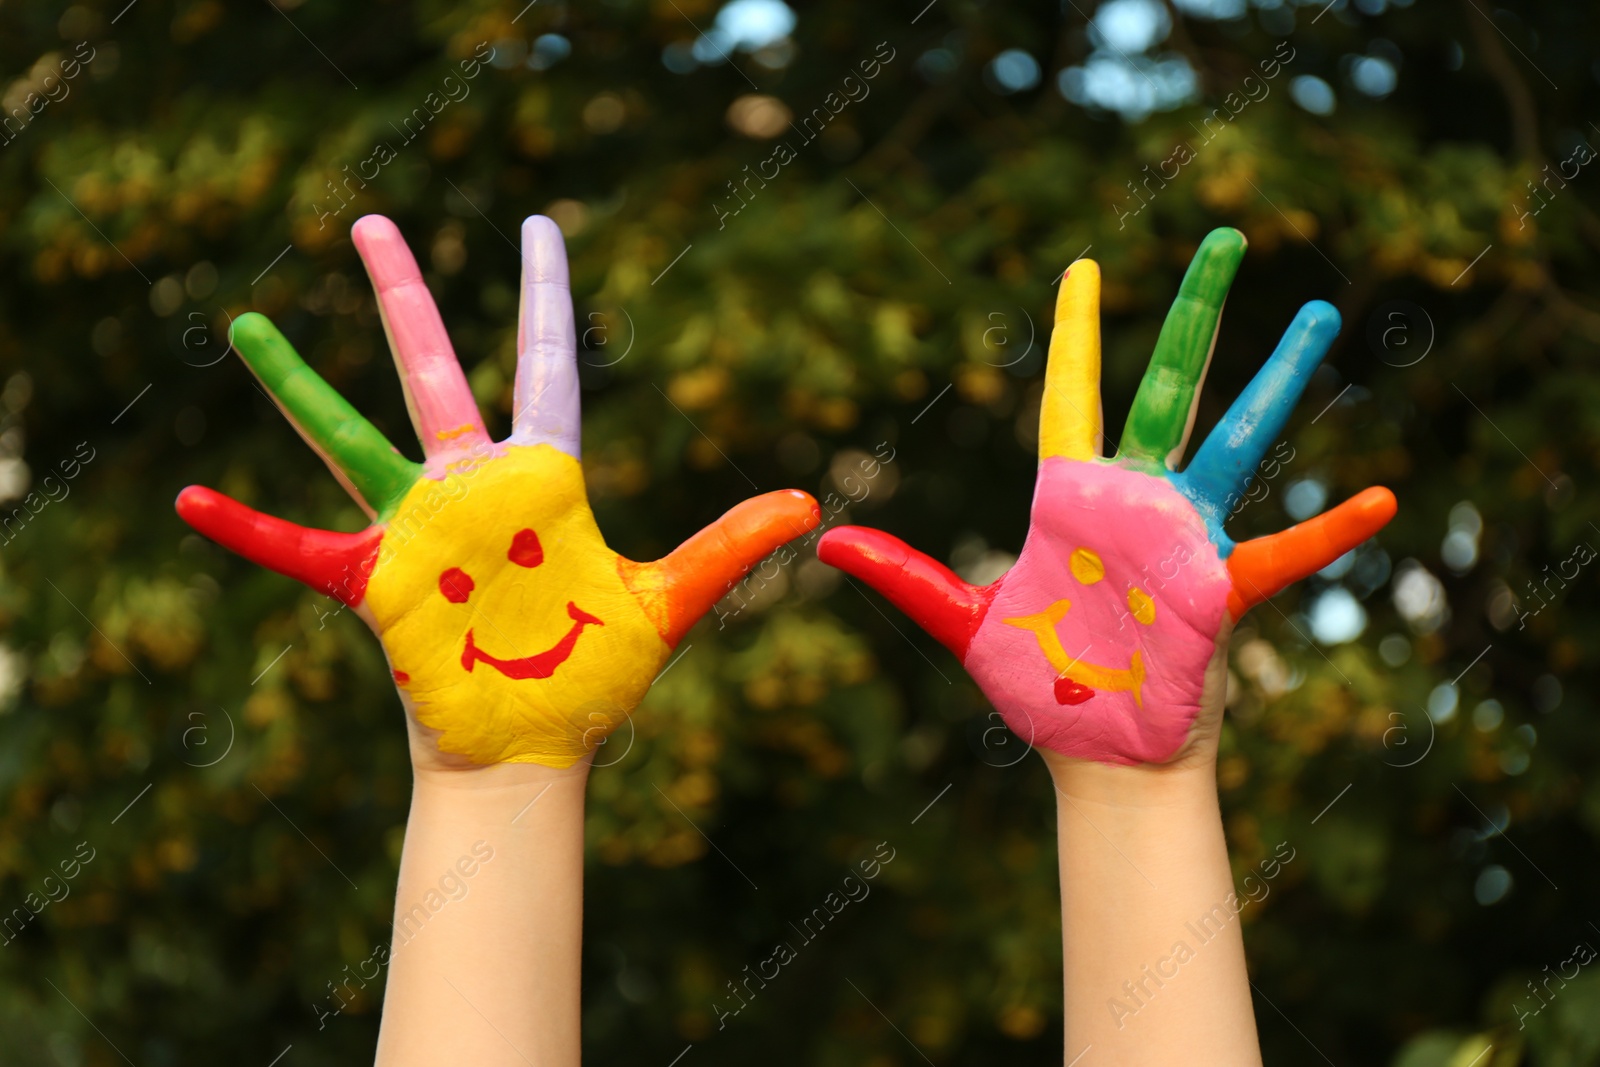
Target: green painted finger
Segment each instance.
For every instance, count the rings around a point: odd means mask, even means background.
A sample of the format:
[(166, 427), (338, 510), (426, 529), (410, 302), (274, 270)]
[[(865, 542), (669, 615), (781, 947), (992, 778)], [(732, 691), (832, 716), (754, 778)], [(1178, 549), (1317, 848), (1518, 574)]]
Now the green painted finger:
[(1175, 464), (1187, 436), (1195, 400), (1213, 348), (1225, 299), (1245, 252), (1246, 238), (1239, 231), (1227, 228), (1214, 230), (1205, 238), (1185, 274), (1179, 293), (1163, 324), (1152, 358), (1135, 398), (1120, 445), (1122, 455), (1139, 461)]
[(344, 484), (375, 513), (382, 513), (401, 499), (421, 473), (421, 468), (396, 452), (384, 436), (306, 364), (267, 317), (251, 311), (232, 322), (230, 341), (304, 439), (318, 452)]

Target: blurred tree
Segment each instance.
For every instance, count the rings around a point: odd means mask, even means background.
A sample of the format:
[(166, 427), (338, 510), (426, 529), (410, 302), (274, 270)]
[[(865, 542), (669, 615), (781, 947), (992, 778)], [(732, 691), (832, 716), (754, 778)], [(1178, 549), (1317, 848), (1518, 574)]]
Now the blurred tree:
[[(1401, 517), (1374, 543), (1251, 615), (1237, 634), (1221, 785), (1241, 879), (1285, 841), (1296, 856), (1244, 914), (1269, 1061), (1421, 1066), (1600, 1064), (1600, 979), (1574, 955), (1600, 938), (1584, 905), (1600, 891), (1593, 585), (1600, 392), (1591, 364), (1600, 333), (1596, 12), (1581, 6), (1240, 0), (779, 5), (776, 0), (224, 5), (214, 0), (0, 6), (0, 613), (0, 1063), (355, 1063), (371, 1055), (382, 979), (359, 979), (388, 933), (409, 776), (400, 715), (377, 645), (349, 613), (186, 532), (169, 505), (183, 484), (204, 482), (295, 521), (353, 529), (356, 510), (226, 351), (227, 320), (250, 307), (268, 313), (328, 379), (398, 442), (408, 423), (348, 226), (367, 211), (393, 215), (415, 247), (490, 422), (508, 422), (520, 218), (549, 213), (568, 234), (584, 353), (585, 463), (601, 527), (624, 554), (656, 554), (754, 489), (806, 487), (847, 518), (905, 533), (974, 577), (1003, 570), (1024, 532), (1053, 280), (1079, 254), (1104, 265), (1108, 425), (1116, 432), (1183, 264), (1208, 228), (1237, 225), (1253, 242), (1222, 332), (1197, 431), (1214, 422), (1305, 299), (1334, 300), (1346, 332), (1233, 530), (1264, 533), (1374, 481), (1398, 491)], [(594, 775), (585, 1000), (589, 1062), (780, 1063), (1060, 1063), (1059, 929), (1048, 781), (944, 651), (815, 560), (809, 547), (743, 586), (698, 630)], [(891, 856), (863, 898), (809, 938), (798, 925), (878, 843)], [(741, 984), (782, 940), (796, 955), (766, 986)]]

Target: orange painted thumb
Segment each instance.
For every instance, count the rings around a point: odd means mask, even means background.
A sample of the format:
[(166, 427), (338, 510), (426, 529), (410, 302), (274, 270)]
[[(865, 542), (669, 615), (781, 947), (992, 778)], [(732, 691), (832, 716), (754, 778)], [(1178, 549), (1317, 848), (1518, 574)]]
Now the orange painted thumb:
[(809, 494), (796, 490), (783, 490), (746, 500), (688, 539), (677, 549), (654, 564), (635, 564), (624, 560), (620, 565), (626, 584), (641, 597), (646, 612), (668, 645), (675, 646), (688, 630), (751, 568), (786, 543), (813, 530), (821, 519), (820, 508)]
[(1398, 510), (1395, 496), (1385, 487), (1370, 487), (1332, 510), (1276, 534), (1240, 543), (1226, 561), (1234, 585), (1227, 604), (1232, 617), (1236, 622), (1249, 608), (1321, 569), (1372, 536), (1392, 519)]

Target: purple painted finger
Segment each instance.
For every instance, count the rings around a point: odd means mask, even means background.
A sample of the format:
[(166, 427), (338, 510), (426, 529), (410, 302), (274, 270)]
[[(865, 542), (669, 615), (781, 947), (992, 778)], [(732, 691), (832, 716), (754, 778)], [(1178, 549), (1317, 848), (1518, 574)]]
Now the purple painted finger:
[(566, 252), (561, 232), (551, 218), (530, 215), (522, 225), (522, 294), (517, 341), (518, 361), (513, 397), (514, 409), (512, 440), (519, 444), (549, 444), (578, 459), (580, 454), (580, 407), (574, 317)]
[(428, 457), (447, 456), (488, 440), (480, 412), (458, 362), (436, 306), (422, 278), (416, 261), (394, 223), (383, 216), (368, 215), (355, 222), (351, 234), (377, 294), (380, 315), (397, 365), (414, 426)]

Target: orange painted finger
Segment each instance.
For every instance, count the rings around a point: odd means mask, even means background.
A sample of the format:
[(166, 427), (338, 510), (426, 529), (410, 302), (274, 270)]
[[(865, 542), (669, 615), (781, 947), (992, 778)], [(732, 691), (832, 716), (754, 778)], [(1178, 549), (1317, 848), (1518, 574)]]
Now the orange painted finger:
[(621, 564), (626, 583), (643, 598), (646, 610), (667, 644), (674, 647), (688, 630), (754, 566), (784, 544), (812, 530), (821, 519), (820, 509), (811, 495), (794, 489), (769, 493), (741, 502), (654, 565)]
[(1388, 488), (1370, 487), (1332, 510), (1276, 534), (1239, 543), (1226, 562), (1233, 584), (1228, 603), (1231, 616), (1237, 620), (1252, 606), (1317, 571), (1372, 536), (1392, 519), (1397, 509), (1396, 499)]

